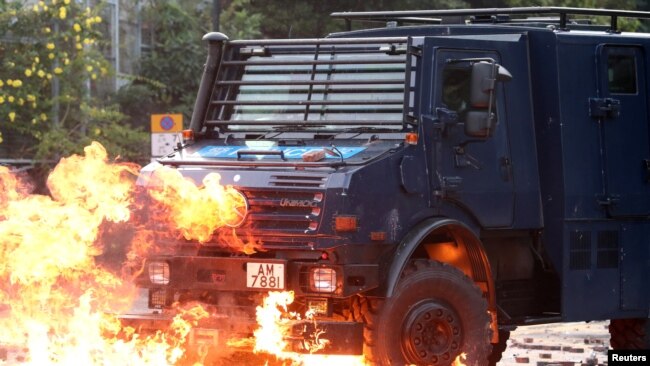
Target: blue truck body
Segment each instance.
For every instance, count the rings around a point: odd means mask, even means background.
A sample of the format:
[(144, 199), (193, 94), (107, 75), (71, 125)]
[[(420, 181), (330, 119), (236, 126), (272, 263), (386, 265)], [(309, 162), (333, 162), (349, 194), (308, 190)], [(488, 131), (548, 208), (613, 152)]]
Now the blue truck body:
[[(504, 345), (508, 330), (517, 326), (550, 322), (612, 320), (612, 324), (639, 324), (647, 329), (650, 306), (646, 285), (650, 279), (650, 131), (648, 86), (650, 35), (642, 33), (621, 33), (616, 27), (617, 16), (648, 18), (648, 13), (566, 8), (516, 8), (410, 12), (340, 13), (333, 16), (347, 19), (396, 22), (385, 28), (353, 30), (314, 40), (231, 41), (219, 33), (208, 34), (209, 54), (192, 121), (194, 140), (160, 161), (198, 182), (210, 172), (219, 172), (223, 183), (243, 191), (251, 207), (246, 224), (236, 230), (251, 233), (265, 246), (265, 253), (233, 258), (216, 243), (201, 254), (148, 258), (170, 262), (170, 281), (164, 290), (170, 292), (197, 289), (214, 292), (251, 291), (243, 281), (241, 261), (279, 261), (286, 264), (286, 288), (295, 291), (299, 298), (321, 300), (329, 309), (320, 315), (336, 327), (336, 313), (352, 314), (359, 302), (377, 305), (377, 312), (396, 306), (393, 298), (411, 296), (405, 287), (424, 270), (435, 284), (436, 272), (453, 266), (479, 290), (489, 317), (489, 343)], [(492, 104), (487, 106), (465, 100), (456, 104), (453, 88), (476, 88), (469, 80), (478, 62), (509, 72), (510, 78), (493, 77), (491, 86), (483, 89)], [(387, 363), (448, 364), (439, 355), (456, 356), (455, 349), (421, 349), (402, 335), (400, 356), (382, 354), (372, 362)], [(314, 291), (311, 268), (334, 267), (337, 284), (331, 292)], [(421, 322), (431, 308), (464, 318), (451, 300), (442, 300), (405, 320), (409, 324)], [(200, 282), (193, 272), (198, 269), (223, 268), (226, 278), (223, 283)], [(484, 135), (468, 132), (473, 114), (495, 119)], [(609, 27), (570, 19), (595, 15), (610, 16)], [(303, 154), (327, 149), (328, 155), (320, 161), (304, 161)], [(474, 16), (467, 24), (445, 24), (445, 16)], [(559, 16), (534, 20), (516, 18), (527, 13)], [(144, 276), (140, 284), (157, 292), (161, 287)], [(621, 337), (626, 327), (612, 330), (613, 343)], [(363, 323), (360, 317), (348, 316), (343, 323)], [(437, 21), (435, 15), (443, 18), (442, 24), (418, 24)], [(336, 226), (351, 219), (354, 227)], [(423, 261), (437, 263), (432, 267), (418, 265)], [(403, 324), (405, 334), (414, 330)]]

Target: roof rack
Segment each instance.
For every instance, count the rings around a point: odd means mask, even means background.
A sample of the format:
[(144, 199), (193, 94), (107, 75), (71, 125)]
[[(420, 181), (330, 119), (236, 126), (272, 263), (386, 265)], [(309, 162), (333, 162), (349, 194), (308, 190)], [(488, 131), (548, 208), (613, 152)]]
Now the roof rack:
[(569, 15), (578, 15), (605, 16), (610, 17), (609, 32), (618, 32), (618, 17), (631, 18), (650, 19), (650, 12), (622, 10), (599, 9), (587, 8), (559, 7), (516, 7), (514, 8), (492, 8), (470, 9), (424, 10), (402, 11), (347, 12), (337, 12), (330, 14), (334, 18), (340, 18), (345, 20), (347, 25), (348, 30), (351, 30), (351, 21), (358, 21), (384, 22), (393, 21), (400, 23), (414, 23), (412, 19), (417, 19), (417, 23), (422, 23), (437, 24), (441, 23), (441, 18), (454, 16), (459, 17), (512, 15), (541, 14), (551, 14), (559, 16), (559, 29), (567, 29), (567, 20)]

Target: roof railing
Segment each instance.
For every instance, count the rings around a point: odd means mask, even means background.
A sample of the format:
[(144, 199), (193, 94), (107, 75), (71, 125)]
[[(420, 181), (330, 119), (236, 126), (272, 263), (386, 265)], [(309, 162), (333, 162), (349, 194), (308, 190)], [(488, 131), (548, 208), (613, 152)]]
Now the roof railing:
[[(609, 32), (618, 32), (618, 18), (650, 19), (650, 12), (640, 11), (585, 8), (562, 7), (516, 7), (512, 8), (492, 8), (470, 9), (424, 10), (400, 11), (343, 12), (337, 12), (330, 14), (334, 18), (339, 18), (345, 20), (349, 30), (351, 30), (351, 21), (387, 22), (440, 24), (447, 17), (459, 17), (513, 15), (555, 15), (559, 17), (559, 29), (567, 29), (570, 15), (603, 16), (610, 17)], [(415, 18), (418, 22), (412, 22)]]

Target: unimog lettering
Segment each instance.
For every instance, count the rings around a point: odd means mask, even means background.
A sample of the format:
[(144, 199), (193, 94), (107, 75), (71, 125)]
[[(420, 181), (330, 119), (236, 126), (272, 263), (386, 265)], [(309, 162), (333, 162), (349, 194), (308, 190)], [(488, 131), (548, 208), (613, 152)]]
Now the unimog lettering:
[(317, 207), (318, 203), (314, 201), (308, 200), (294, 200), (283, 198), (280, 202), (280, 206), (285, 207)]

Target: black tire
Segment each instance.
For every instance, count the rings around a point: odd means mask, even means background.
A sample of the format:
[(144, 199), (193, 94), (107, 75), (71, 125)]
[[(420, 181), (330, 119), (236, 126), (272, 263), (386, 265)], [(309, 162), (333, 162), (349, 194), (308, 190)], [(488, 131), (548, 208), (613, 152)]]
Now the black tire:
[(501, 360), (503, 353), (507, 347), (507, 341), (510, 337), (510, 331), (504, 330), (499, 330), (499, 341), (497, 344), (493, 344), (491, 353), (488, 359), (488, 366), (494, 366)]
[(610, 335), (610, 344), (613, 349), (650, 349), (650, 321), (645, 318), (639, 318), (635, 319), (614, 319), (610, 321), (609, 329)]
[(392, 297), (388, 298), (384, 301), (368, 298), (358, 298), (353, 308), (353, 317), (364, 322), (364, 354), (369, 361), (378, 365), (403, 365), (408, 364), (442, 366), (450, 365), (459, 354), (466, 353), (465, 364), (473, 366), (485, 365), (491, 352), (490, 335), (490, 318), (487, 311), (487, 303), (477, 286), (458, 269), (442, 263), (425, 260), (418, 260), (411, 263), (404, 273)]

